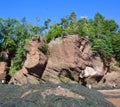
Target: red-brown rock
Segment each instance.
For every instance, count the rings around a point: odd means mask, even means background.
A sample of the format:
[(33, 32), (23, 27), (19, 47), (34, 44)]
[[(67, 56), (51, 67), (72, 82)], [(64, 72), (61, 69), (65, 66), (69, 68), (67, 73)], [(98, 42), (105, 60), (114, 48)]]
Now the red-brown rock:
[(42, 77), (43, 80), (55, 82), (60, 79), (61, 75), (62, 77), (64, 76), (76, 81), (80, 81), (82, 79), (83, 81), (83, 79), (87, 82), (85, 79), (87, 78), (91, 78), (90, 79), (95, 77), (94, 81), (96, 81), (96, 77), (97, 78), (104, 76), (104, 72), (105, 72), (103, 68), (103, 64), (99, 57), (95, 57), (95, 59), (92, 55), (92, 51), (90, 46), (88, 40), (84, 38), (77, 35), (70, 35), (60, 39), (62, 38), (58, 38), (50, 42), (48, 46), (49, 46), (49, 50), (48, 61), (47, 65)]
[(18, 85), (31, 83), (29, 84), (38, 84), (39, 82), (37, 78), (32, 75), (30, 75), (25, 67), (24, 66), (21, 70), (17, 71), (10, 81), (9, 84), (17, 84)]
[(6, 63), (4, 62), (0, 62), (0, 83), (2, 83), (2, 80), (5, 80), (6, 74)]
[(16, 73), (12, 78), (10, 82), (10, 83), (14, 83), (16, 82), (21, 84), (25, 84), (30, 83), (34, 84), (38, 83), (38, 78), (41, 78), (43, 72), (46, 66), (47, 61), (47, 57), (37, 48), (42, 44), (40, 42), (33, 40), (35, 41), (30, 41), (30, 43), (29, 44), (25, 46), (25, 48), (27, 51), (28, 52), (26, 58), (25, 62), (22, 69), (21, 70), (16, 72)]
[(51, 81), (55, 83), (61, 82), (62, 81), (63, 82), (68, 81), (66, 82), (71, 82), (71, 80), (83, 83), (84, 82), (86, 82), (86, 84), (90, 84), (91, 85), (95, 83), (93, 82), (98, 82), (103, 77), (106, 72), (104, 69), (104, 67), (103, 63), (100, 58), (101, 57), (93, 57), (92, 52), (92, 50), (87, 39), (83, 37), (76, 35), (69, 35), (62, 38), (57, 38), (49, 43), (48, 46), (48, 53), (47, 57), (37, 48), (42, 44), (35, 39), (35, 40), (30, 42), (25, 48), (28, 52), (24, 65), (22, 70), (18, 71), (11, 80), (15, 81), (14, 80), (16, 79), (22, 83), (28, 83), (25, 81), (28, 81), (28, 77), (33, 77), (42, 78), (42, 80), (47, 81)]
[(49, 45), (49, 51), (48, 62), (42, 78), (48, 79), (53, 78), (57, 79), (62, 75), (70, 77), (71, 75), (71, 79), (76, 80), (77, 78), (77, 81), (82, 70), (86, 68), (86, 66), (90, 66), (90, 58), (92, 54), (92, 52), (87, 40), (84, 38), (80, 37), (77, 35), (70, 35), (64, 38), (65, 39), (57, 38), (57, 39), (50, 42)]

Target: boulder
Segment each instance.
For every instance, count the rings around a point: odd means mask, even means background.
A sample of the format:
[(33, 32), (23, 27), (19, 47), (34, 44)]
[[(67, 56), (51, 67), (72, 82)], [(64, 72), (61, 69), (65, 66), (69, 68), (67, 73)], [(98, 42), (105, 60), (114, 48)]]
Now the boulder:
[(41, 77), (44, 70), (46, 66), (47, 61), (47, 57), (41, 52), (38, 50), (37, 49), (35, 53), (33, 53), (31, 52), (27, 54), (27, 57), (25, 61), (24, 66), (28, 71), (28, 73), (37, 77)]
[(91, 65), (93, 66), (89, 67), (91, 66), (87, 66), (83, 71), (82, 69), (82, 74), (81, 72), (80, 77), (82, 81), (81, 82), (80, 80), (81, 84), (88, 86), (98, 87), (99, 86), (97, 85), (102, 86), (103, 82), (102, 84), (98, 84), (100, 81), (101, 83), (102, 78), (103, 78), (107, 71), (104, 69), (104, 65), (100, 57), (98, 56), (94, 57), (92, 57), (91, 60)]
[(104, 75), (103, 64), (99, 59), (98, 57), (94, 58), (92, 54), (92, 50), (87, 39), (77, 35), (69, 35), (62, 38), (58, 38), (52, 41), (48, 44), (48, 54), (49, 52), (48, 58), (48, 62), (45, 70), (43, 74), (42, 79), (46, 81), (50, 81), (55, 82), (61, 80), (61, 77), (67, 77), (71, 79), (72, 80), (79, 82), (81, 78), (82, 79), (88, 77), (92, 77), (96, 75), (99, 76)]

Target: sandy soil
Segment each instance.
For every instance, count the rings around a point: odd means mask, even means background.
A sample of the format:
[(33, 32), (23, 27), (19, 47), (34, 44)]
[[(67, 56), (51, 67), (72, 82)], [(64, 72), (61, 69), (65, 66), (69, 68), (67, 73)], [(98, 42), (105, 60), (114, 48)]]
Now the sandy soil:
[[(113, 96), (120, 96), (120, 89), (115, 89), (111, 90), (97, 90), (103, 94)], [(106, 100), (112, 103), (117, 107), (120, 107), (120, 98), (105, 98)]]
[(117, 107), (120, 107), (120, 98), (107, 98), (106, 100), (112, 103)]

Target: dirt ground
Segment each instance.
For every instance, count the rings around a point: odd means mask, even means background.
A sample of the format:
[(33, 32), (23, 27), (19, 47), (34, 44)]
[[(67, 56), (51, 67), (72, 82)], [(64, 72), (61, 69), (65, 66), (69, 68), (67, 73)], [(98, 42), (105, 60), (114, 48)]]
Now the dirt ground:
[[(120, 89), (115, 89), (111, 90), (97, 90), (103, 94), (113, 96), (120, 96)], [(112, 103), (117, 107), (120, 107), (120, 98), (106, 98), (106, 100)]]
[(120, 107), (120, 98), (107, 98), (106, 100), (112, 103), (117, 107)]

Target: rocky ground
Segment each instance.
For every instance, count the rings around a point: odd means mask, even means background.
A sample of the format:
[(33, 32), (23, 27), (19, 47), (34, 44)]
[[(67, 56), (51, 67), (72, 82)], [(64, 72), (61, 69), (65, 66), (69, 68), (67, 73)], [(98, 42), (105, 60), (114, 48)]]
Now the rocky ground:
[(0, 107), (115, 107), (112, 103), (108, 102), (103, 94), (101, 94), (95, 90), (93, 89), (89, 89), (80, 85), (76, 84), (57, 84), (45, 83), (41, 83), (38, 85), (25, 85), (21, 86), (15, 85), (0, 85)]

